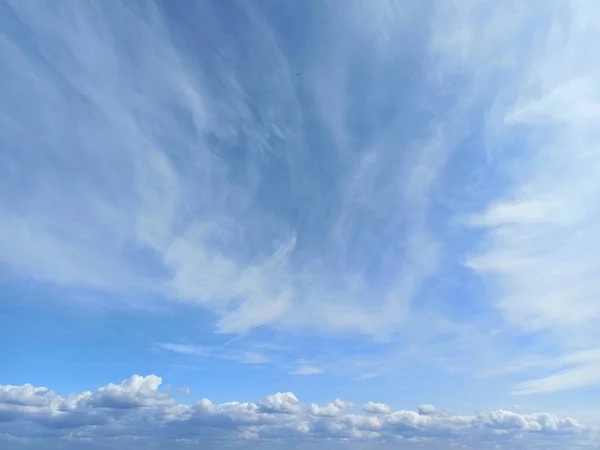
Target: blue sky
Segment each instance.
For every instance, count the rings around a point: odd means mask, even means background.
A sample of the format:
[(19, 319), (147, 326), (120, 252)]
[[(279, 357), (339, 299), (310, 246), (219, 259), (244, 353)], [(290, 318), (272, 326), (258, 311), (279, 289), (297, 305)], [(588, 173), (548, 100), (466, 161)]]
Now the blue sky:
[(221, 448), (225, 446), (416, 448), (578, 448), (596, 444), (600, 421), (599, 275), (600, 171), (600, 66), (589, 46), (600, 39), (600, 6), (594, 1), (311, 1), (0, 1), (0, 339), (0, 438), (3, 448)]

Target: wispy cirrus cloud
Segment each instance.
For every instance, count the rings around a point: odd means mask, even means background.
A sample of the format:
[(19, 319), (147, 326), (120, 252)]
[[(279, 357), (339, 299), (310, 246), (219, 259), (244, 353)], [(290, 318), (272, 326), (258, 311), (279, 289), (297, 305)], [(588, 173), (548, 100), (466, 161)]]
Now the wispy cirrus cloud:
[[(506, 149), (498, 150), (497, 158), (504, 161), (506, 180), (504, 192), (467, 220), (469, 225), (485, 231), (478, 250), (467, 258), (467, 266), (488, 278), (494, 286), (495, 307), (509, 323), (526, 334), (546, 335), (546, 344), (554, 348), (546, 358), (562, 361), (595, 351), (599, 315), (596, 280), (600, 266), (596, 248), (599, 242), (592, 230), (597, 228), (598, 208), (594, 200), (600, 188), (595, 175), (600, 163), (596, 122), (599, 111), (600, 66), (589, 59), (584, 43), (598, 38), (598, 30), (589, 21), (600, 12), (593, 2), (575, 2), (567, 4), (551, 4), (533, 28), (528, 20), (531, 5), (514, 7), (515, 22), (529, 25), (516, 35), (504, 34), (503, 41), (514, 44), (512, 55), (518, 55), (517, 40), (526, 33), (531, 37), (524, 64), (508, 66), (507, 89), (513, 92), (513, 96), (495, 99), (497, 115), (489, 119), (489, 139), (517, 148), (516, 152)], [(553, 374), (521, 383), (516, 389), (520, 393), (549, 392), (600, 383), (597, 362), (587, 361)], [(474, 52), (466, 55), (471, 64), (481, 64), (480, 56)], [(484, 71), (490, 67), (484, 59)], [(477, 35), (478, 25), (472, 22)]]
[(245, 364), (264, 364), (270, 362), (269, 357), (262, 352), (236, 349), (230, 349), (222, 346), (218, 347), (207, 347), (187, 344), (165, 343), (157, 343), (156, 348), (185, 355), (203, 358), (215, 358), (233, 361)]
[(317, 367), (309, 365), (302, 365), (298, 367), (298, 368), (291, 371), (290, 374), (295, 375), (303, 375), (307, 376), (312, 375), (318, 375), (323, 373), (325, 372), (321, 369)]
[[(187, 50), (184, 32), (173, 27), (171, 20), (182, 19), (179, 11), (148, 2), (143, 8), (131, 5), (66, 5), (56, 12), (48, 7), (33, 8), (18, 2), (6, 2), (4, 53), (11, 62), (2, 79), (4, 109), (12, 124), (2, 141), (7, 151), (3, 185), (1, 249), (4, 264), (23, 275), (67, 287), (89, 288), (121, 295), (162, 296), (175, 301), (195, 303), (218, 314), (217, 330), (229, 333), (244, 332), (260, 325), (359, 331), (368, 334), (386, 334), (401, 326), (422, 283), (435, 271), (440, 245), (428, 229), (429, 191), (448, 154), (435, 130), (424, 128), (412, 136), (402, 136), (398, 127), (407, 130), (403, 115), (393, 114), (384, 122), (373, 123), (359, 107), (369, 101), (376, 110), (395, 108), (388, 90), (378, 85), (375, 79), (392, 76), (415, 49), (397, 44), (402, 28), (421, 13), (415, 9), (357, 3), (348, 9), (337, 3), (322, 19), (335, 30), (325, 41), (328, 51), (302, 64), (302, 76), (296, 77), (297, 63), (284, 53), (276, 26), (267, 22), (258, 4), (241, 6), (241, 26), (255, 39), (246, 42), (233, 35), (195, 55)], [(202, 43), (218, 32), (224, 11), (218, 5), (194, 4), (186, 16), (210, 24), (195, 38)], [(341, 73), (337, 80), (325, 75), (334, 68), (326, 62), (330, 54), (336, 55), (338, 68), (363, 65), (364, 71)], [(374, 19), (358, 28), (347, 26), (367, 13)], [(352, 92), (351, 86), (371, 80), (362, 91)], [(409, 143), (412, 151), (395, 151), (402, 142)], [(324, 89), (339, 102), (318, 95)], [(408, 78), (401, 83), (417, 86), (419, 81)], [(366, 128), (356, 129), (354, 123), (365, 120)], [(32, 111), (21, 106), (36, 103), (39, 107)], [(43, 55), (33, 49), (43, 45)], [(316, 131), (307, 136), (307, 125)]]

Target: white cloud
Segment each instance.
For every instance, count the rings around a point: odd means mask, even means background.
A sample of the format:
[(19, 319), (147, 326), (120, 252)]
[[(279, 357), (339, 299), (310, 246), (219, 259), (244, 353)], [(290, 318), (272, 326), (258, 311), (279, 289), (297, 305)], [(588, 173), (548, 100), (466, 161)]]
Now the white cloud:
[(309, 405), (308, 410), (308, 414), (313, 416), (324, 417), (336, 417), (342, 414), (346, 410), (352, 408), (352, 403), (340, 399), (336, 399), (336, 400), (325, 405), (321, 406), (313, 403)]
[(247, 364), (264, 364), (268, 362), (269, 362), (269, 358), (259, 353), (253, 352), (244, 352), (243, 355), (243, 362)]
[(296, 413), (301, 409), (301, 404), (293, 393), (289, 392), (279, 393), (268, 396), (258, 404), (265, 411), (271, 413), (278, 413), (291, 414)]
[(184, 344), (164, 343), (158, 343), (157, 346), (162, 349), (178, 353), (203, 357), (207, 356), (211, 354), (211, 349), (195, 345)]
[(214, 347), (201, 346), (188, 344), (164, 343), (157, 343), (156, 347), (160, 349), (176, 353), (204, 358), (214, 358), (236, 362), (244, 364), (265, 364), (271, 361), (269, 357), (262, 353), (255, 351), (232, 349), (226, 346)]
[(562, 391), (594, 385), (600, 383), (600, 361), (589, 364), (578, 365), (547, 376), (522, 382), (515, 386), (514, 393), (518, 395)]
[(100, 408), (105, 407), (114, 409), (162, 406), (172, 406), (176, 402), (166, 394), (157, 392), (158, 387), (162, 384), (162, 379), (154, 375), (150, 375), (145, 377), (136, 375), (118, 385), (112, 384), (99, 388), (97, 392), (89, 400), (92, 405)]
[(308, 365), (303, 365), (290, 372), (290, 374), (295, 375), (316, 375), (324, 373), (324, 371), (320, 368)]
[[(34, 8), (22, 2), (9, 1), (7, 6), (26, 27), (27, 39), (44, 47), (43, 57), (21, 44), (23, 37), (10, 27), (1, 45), (10, 70), (4, 71), (1, 103), (14, 131), (2, 140), (10, 164), (3, 165), (0, 253), (3, 263), (22, 275), (66, 287), (92, 289), (126, 298), (149, 298), (148, 294), (205, 307), (217, 315), (217, 332), (242, 333), (265, 324), (288, 328), (356, 331), (372, 335), (385, 335), (401, 327), (423, 282), (436, 271), (441, 247), (428, 226), (429, 193), (449, 154), (437, 131), (407, 137), (412, 151), (397, 152), (401, 115), (385, 125), (371, 125), (364, 138), (343, 117), (358, 111), (350, 103), (364, 100), (347, 89), (351, 79), (331, 80), (329, 65), (354, 66), (358, 56), (380, 73), (395, 74), (414, 47), (399, 31), (421, 12), (414, 8), (356, 2), (349, 9), (337, 4), (326, 28), (336, 29), (330, 40), (309, 42), (314, 48), (328, 48), (328, 56), (316, 54), (301, 78), (318, 111), (316, 119), (324, 130), (323, 145), (313, 142), (319, 134), (308, 131), (291, 56), (283, 53), (276, 31), (257, 7), (242, 7), (239, 14), (248, 35), (214, 41), (218, 12), (208, 3), (195, 4), (188, 16), (214, 24), (195, 31), (212, 43), (197, 50), (182, 47), (161, 8), (151, 2), (145, 9), (103, 3), (97, 10), (86, 3)], [(385, 109), (392, 95), (397, 102), (407, 99), (374, 81), (368, 95)], [(260, 73), (263, 96), (257, 99), (254, 78)], [(381, 280), (368, 281), (373, 267), (381, 267)], [(37, 109), (24, 114), (22, 104), (37, 104)], [(370, 144), (365, 148), (352, 148), (367, 137)], [(356, 47), (375, 50), (357, 55)], [(313, 171), (313, 164), (322, 164), (324, 171)], [(391, 239), (407, 245), (388, 245)], [(369, 223), (360, 223), (369, 211)]]
[(189, 387), (184, 386), (179, 388), (179, 391), (185, 395), (190, 395), (191, 393), (191, 388)]
[[(441, 77), (452, 71), (468, 80), (472, 97), (485, 104), (485, 138), (490, 166), (486, 170), (488, 181), (479, 188), (490, 195), (477, 197), (477, 211), (467, 217), (464, 223), (473, 228), (476, 248), (466, 259), (466, 266), (487, 280), (489, 289), (483, 296), (492, 299), (503, 331), (509, 330), (524, 337), (521, 342), (546, 349), (545, 360), (556, 359), (597, 347), (599, 312), (597, 279), (600, 275), (600, 239), (595, 231), (600, 225), (600, 208), (596, 199), (600, 194), (597, 174), (600, 169), (598, 118), (600, 113), (600, 65), (589, 57), (587, 43), (600, 39), (600, 29), (592, 24), (600, 19), (600, 10), (595, 2), (484, 2), (450, 2), (442, 11), (439, 22), (454, 29), (448, 40), (441, 32), (437, 48), (442, 57)], [(585, 364), (527, 380), (514, 387), (520, 394), (556, 391), (600, 383), (598, 364)], [(530, 350), (521, 348), (519, 354)]]
[(364, 412), (368, 413), (377, 414), (387, 414), (391, 412), (391, 408), (387, 405), (382, 403), (373, 402), (372, 401), (365, 403), (362, 408)]
[(246, 440), (293, 439), (308, 443), (317, 439), (332, 440), (351, 438), (357, 443), (361, 441), (384, 442), (400, 439), (427, 440), (438, 445), (452, 446), (464, 444), (468, 448), (472, 448), (473, 439), (484, 439), (492, 443), (501, 432), (503, 446), (532, 443), (547, 436), (570, 436), (574, 439), (587, 433), (587, 428), (569, 418), (560, 418), (547, 413), (533, 414), (520, 414), (502, 410), (474, 415), (460, 415), (453, 413), (434, 415), (416, 411), (392, 411), (384, 405), (371, 402), (367, 404), (376, 407), (378, 415), (364, 415), (347, 413), (351, 403), (339, 399), (325, 405), (303, 404), (291, 393), (277, 393), (257, 402), (232, 402), (217, 404), (205, 399), (189, 404), (178, 403), (172, 398), (157, 391), (162, 378), (151, 375), (146, 377), (135, 376), (118, 384), (110, 384), (92, 393), (86, 392), (65, 398), (45, 388), (29, 386), (0, 386), (0, 434), (6, 438), (33, 440), (42, 436), (50, 447), (60, 442), (81, 445), (111, 442), (116, 445), (125, 436), (138, 441), (134, 447), (177, 436), (193, 441), (203, 439), (224, 441), (239, 439)]
[(428, 404), (423, 404), (418, 406), (418, 410), (419, 414), (424, 415), (433, 415), (438, 414), (441, 412), (439, 410), (432, 405)]

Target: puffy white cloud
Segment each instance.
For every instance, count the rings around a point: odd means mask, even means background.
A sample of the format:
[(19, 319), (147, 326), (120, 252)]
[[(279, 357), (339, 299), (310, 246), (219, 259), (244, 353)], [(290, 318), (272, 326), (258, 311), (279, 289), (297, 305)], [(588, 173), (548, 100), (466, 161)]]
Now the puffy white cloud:
[(300, 403), (294, 394), (290, 392), (286, 392), (284, 393), (277, 393), (273, 395), (270, 395), (260, 402), (259, 403), (263, 411), (273, 413), (281, 413), (290, 414), (298, 412), (301, 407)]
[(42, 406), (48, 406), (55, 397), (53, 393), (46, 388), (35, 387), (30, 384), (20, 386), (4, 385), (0, 386), (0, 401), (17, 405), (37, 407)]
[(385, 404), (370, 401), (370, 402), (365, 403), (362, 408), (364, 412), (368, 413), (377, 414), (386, 414), (390, 412), (391, 410), (389, 406)]
[(423, 405), (419, 405), (417, 411), (418, 409), (419, 414), (424, 415), (431, 415), (438, 414), (439, 410), (435, 407), (433, 405), (427, 404), (421, 404)]
[(44, 387), (0, 385), (0, 431), (3, 435), (0, 440), (44, 438), (48, 445), (53, 441), (84, 445), (122, 439), (137, 439), (139, 445), (148, 444), (148, 440), (183, 439), (192, 443), (199, 439), (240, 440), (303, 439), (307, 443), (322, 439), (351, 439), (357, 442), (385, 442), (397, 440), (408, 443), (431, 442), (470, 446), (475, 438), (492, 440), (501, 435), (504, 443), (513, 438), (515, 443), (528, 442), (549, 435), (575, 438), (588, 429), (573, 419), (558, 417), (547, 413), (523, 414), (501, 410), (484, 414), (462, 415), (450, 412), (438, 413), (433, 406), (420, 406), (417, 411), (400, 410), (394, 411), (383, 403), (368, 402), (362, 408), (367, 414), (351, 413), (352, 403), (338, 399), (325, 405), (303, 404), (292, 392), (276, 393), (256, 402), (240, 402), (214, 403), (207, 399), (188, 404), (181, 404), (166, 394), (159, 392), (162, 379), (154, 375), (144, 376), (135, 375), (119, 384), (109, 384), (99, 388), (94, 393), (86, 392), (65, 398)]
[(349, 402), (339, 399), (337, 399), (332, 402), (322, 406), (313, 403), (309, 406), (308, 411), (309, 414), (314, 416), (331, 417), (335, 417), (341, 415), (343, 411), (347, 409), (352, 408), (353, 404)]
[(97, 393), (90, 398), (90, 403), (97, 407), (120, 408), (131, 408), (161, 406), (172, 406), (176, 402), (166, 394), (157, 392), (158, 388), (162, 383), (162, 379), (154, 375), (143, 377), (135, 375), (129, 379), (124, 381), (118, 385), (112, 383), (98, 389)]

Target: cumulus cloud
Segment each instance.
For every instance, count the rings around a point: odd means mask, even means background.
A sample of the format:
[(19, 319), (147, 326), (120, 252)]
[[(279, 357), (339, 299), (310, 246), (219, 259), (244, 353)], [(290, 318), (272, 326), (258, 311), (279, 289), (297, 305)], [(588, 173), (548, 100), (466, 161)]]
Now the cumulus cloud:
[(301, 408), (301, 404), (293, 393), (289, 392), (279, 393), (268, 396), (263, 400), (259, 402), (260, 407), (266, 412), (271, 413), (293, 414), (298, 412)]
[(90, 398), (90, 402), (95, 406), (100, 408), (105, 407), (115, 409), (122, 409), (156, 406), (166, 406), (173, 405), (175, 401), (166, 394), (156, 392), (158, 388), (162, 383), (162, 379), (154, 375), (150, 375), (146, 377), (136, 375), (118, 385), (112, 384), (99, 388), (95, 395)]
[(308, 408), (308, 413), (313, 416), (330, 417), (335, 417), (341, 415), (343, 411), (352, 408), (353, 404), (349, 402), (339, 399), (334, 400), (334, 401), (322, 406), (312, 403)]
[(368, 413), (377, 414), (387, 414), (391, 412), (391, 410), (389, 406), (385, 404), (370, 401), (370, 402), (365, 403), (362, 408), (364, 412)]
[(193, 403), (183, 404), (160, 392), (161, 378), (155, 375), (143, 376), (135, 375), (119, 384), (109, 384), (94, 391), (63, 397), (44, 387), (0, 385), (0, 441), (12, 442), (19, 440), (35, 442), (37, 438), (44, 437), (47, 445), (87, 445), (110, 442), (114, 445), (123, 445), (124, 439), (135, 448), (175, 436), (195, 445), (199, 442), (248, 440), (269, 442), (273, 439), (293, 440), (299, 443), (352, 438), (356, 442), (427, 442), (471, 448), (474, 441), (484, 443), (501, 434), (504, 443), (531, 443), (549, 436), (555, 439), (559, 436), (575, 438), (586, 433), (587, 428), (570, 418), (561, 418), (547, 413), (523, 414), (501, 410), (473, 415), (461, 415), (449, 412), (443, 415), (427, 414), (423, 407), (416, 411), (394, 411), (380, 403), (369, 402), (363, 407), (370, 414), (364, 415), (351, 413), (352, 403), (338, 399), (324, 405), (302, 403), (293, 393), (276, 393), (256, 402), (240, 402), (214, 403), (205, 398)]
[(419, 414), (424, 415), (431, 415), (435, 414), (439, 412), (433, 405), (427, 404), (423, 404), (418, 406), (418, 410)]

